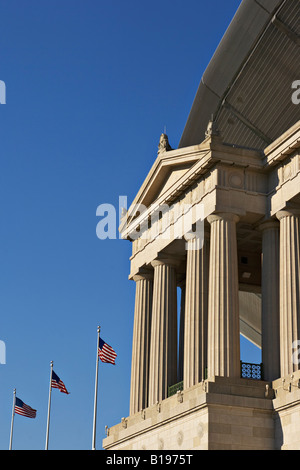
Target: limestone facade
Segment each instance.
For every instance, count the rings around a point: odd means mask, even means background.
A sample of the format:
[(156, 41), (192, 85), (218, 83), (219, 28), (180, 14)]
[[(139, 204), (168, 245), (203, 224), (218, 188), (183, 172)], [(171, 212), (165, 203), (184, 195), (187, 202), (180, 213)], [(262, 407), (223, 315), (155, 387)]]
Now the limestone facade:
[[(300, 330), (300, 121), (262, 151), (225, 144), (218, 133), (208, 132), (205, 140), (199, 145), (174, 150), (167, 146), (159, 151), (156, 161), (123, 220), (120, 229), (124, 238), (133, 242), (129, 278), (137, 284), (133, 335), (130, 416), (109, 430), (102, 446), (109, 449), (261, 449), (300, 448), (297, 416), (300, 412), (300, 374), (298, 357), (296, 353)], [(240, 332), (262, 348), (263, 380), (243, 379), (240, 375)], [(178, 321), (177, 286), (182, 288), (182, 304)], [(168, 396), (169, 387), (182, 381), (182, 385), (175, 395)], [(186, 206), (189, 210), (188, 222), (181, 217)], [(252, 300), (242, 305), (243, 296)]]
[(105, 448), (119, 450), (214, 450), (224, 449), (247, 450), (253, 449), (270, 450), (275, 449), (275, 439), (274, 422), (272, 412), (272, 399), (265, 399), (265, 383), (256, 381), (241, 379), (228, 379), (221, 377), (216, 377), (214, 381), (204, 381), (172, 396), (163, 401), (125, 419), (119, 424), (108, 430), (108, 435), (104, 442)]

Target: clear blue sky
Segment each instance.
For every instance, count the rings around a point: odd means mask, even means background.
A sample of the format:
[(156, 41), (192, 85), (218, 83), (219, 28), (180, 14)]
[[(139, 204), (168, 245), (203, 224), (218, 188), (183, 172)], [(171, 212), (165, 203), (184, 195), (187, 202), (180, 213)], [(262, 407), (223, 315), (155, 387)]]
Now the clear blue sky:
[(71, 393), (67, 396), (53, 389), (49, 449), (91, 449), (97, 326), (101, 325), (102, 338), (114, 347), (118, 355), (115, 366), (99, 363), (99, 387), (97, 448), (101, 448), (106, 425), (112, 426), (128, 415), (134, 299), (134, 283), (128, 280), (131, 247), (129, 242), (118, 240), (100, 241), (96, 235), (96, 208), (103, 203), (118, 204), (119, 195), (126, 195), (130, 204), (156, 157), (159, 136), (166, 125), (171, 147), (177, 147), (201, 77), (220, 40), (239, 5), (240, 0), (164, 0), (147, 2), (139, 0), (43, 0), (0, 0), (0, 79), (6, 83), (6, 105), (0, 105), (0, 208), (1, 212), (0, 249), (0, 339), (6, 343), (6, 364), (0, 365), (0, 449), (8, 449), (13, 388), (17, 388), (17, 396), (38, 411), (36, 420), (15, 416), (14, 449), (43, 449), (45, 444), (50, 362), (54, 360), (54, 369)]

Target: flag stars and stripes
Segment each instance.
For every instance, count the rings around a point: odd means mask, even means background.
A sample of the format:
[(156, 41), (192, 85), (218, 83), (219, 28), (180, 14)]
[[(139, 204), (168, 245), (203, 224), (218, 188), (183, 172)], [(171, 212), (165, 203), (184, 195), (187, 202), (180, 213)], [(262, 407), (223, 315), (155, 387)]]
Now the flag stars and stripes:
[(115, 359), (117, 355), (113, 348), (106, 343), (99, 337), (98, 355), (102, 362), (106, 363), (110, 363), (115, 365)]
[[(115, 364), (115, 360), (117, 355), (113, 348), (100, 338), (100, 327), (98, 327), (97, 351), (96, 374), (96, 383), (95, 390), (94, 411), (93, 436), (93, 449), (95, 449), (96, 437), (96, 422), (97, 400), (98, 376), (98, 369), (99, 357), (102, 362), (107, 363)], [(12, 449), (13, 428), (14, 422), (14, 415), (17, 414), (31, 418), (36, 418), (37, 411), (25, 403), (20, 399), (16, 397), (16, 389), (14, 389), (14, 400), (13, 404), (11, 428), (10, 443), (10, 449)], [(50, 376), (49, 392), (48, 411), (47, 423), (46, 442), (45, 449), (48, 450), (50, 416), (51, 392), (52, 388), (58, 388), (62, 393), (69, 394), (64, 383), (57, 374), (53, 371), (53, 360), (50, 364), (51, 369)]]
[(34, 409), (27, 405), (20, 399), (16, 397), (15, 401), (15, 405), (14, 410), (16, 415), (17, 414), (27, 417), (31, 418), (35, 418), (36, 416), (37, 410)]
[(65, 384), (63, 382), (53, 370), (52, 369), (51, 386), (52, 388), (56, 388), (60, 390), (60, 392), (64, 393), (69, 394), (69, 393), (66, 388)]

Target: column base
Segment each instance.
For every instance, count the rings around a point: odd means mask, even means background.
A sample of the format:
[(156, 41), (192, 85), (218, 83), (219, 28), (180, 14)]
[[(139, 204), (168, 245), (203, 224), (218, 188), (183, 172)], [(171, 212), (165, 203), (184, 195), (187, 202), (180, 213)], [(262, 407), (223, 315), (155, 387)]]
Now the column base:
[(269, 383), (260, 380), (219, 377), (214, 377), (176, 394), (126, 419), (109, 429), (107, 437), (103, 441), (103, 448), (109, 450), (238, 450), (275, 450), (275, 438), (274, 421), (272, 400), (273, 396), (268, 390)]

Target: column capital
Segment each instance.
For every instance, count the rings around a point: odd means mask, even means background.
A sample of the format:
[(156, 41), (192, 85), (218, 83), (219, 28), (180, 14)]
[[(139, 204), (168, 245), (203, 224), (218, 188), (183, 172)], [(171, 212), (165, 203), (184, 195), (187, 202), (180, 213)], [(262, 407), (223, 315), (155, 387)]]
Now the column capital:
[(292, 208), (286, 208), (288, 209), (281, 210), (276, 213), (276, 217), (278, 218), (278, 220), (284, 219), (282, 218), (292, 216), (296, 217), (300, 217), (300, 209)]
[(142, 280), (153, 280), (154, 273), (150, 271), (148, 272), (140, 272), (134, 275), (133, 275), (132, 279), (136, 282)]
[(161, 258), (153, 260), (150, 264), (154, 268), (158, 266), (161, 266), (166, 265), (175, 268), (175, 269), (179, 267), (181, 263), (181, 260), (177, 260), (176, 258)]
[(182, 237), (185, 239), (186, 245), (186, 249), (188, 252), (191, 246), (193, 250), (197, 250), (202, 249), (205, 242), (209, 241), (210, 237), (210, 229), (206, 226), (203, 231), (199, 234), (201, 235), (191, 232), (189, 232)]
[(236, 214), (232, 212), (222, 212), (220, 213), (214, 213), (208, 216), (207, 219), (210, 224), (211, 224), (216, 221), (223, 220), (233, 221), (233, 222), (237, 223), (240, 219), (239, 215)]
[(258, 229), (262, 231), (270, 229), (279, 229), (280, 227), (279, 221), (275, 219), (270, 219), (264, 221), (258, 225)]

